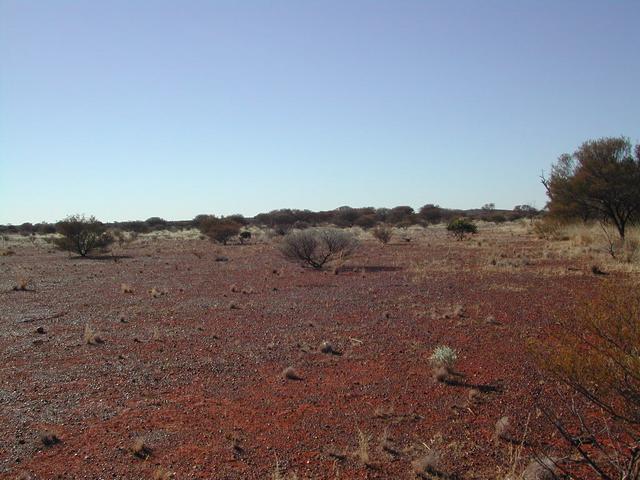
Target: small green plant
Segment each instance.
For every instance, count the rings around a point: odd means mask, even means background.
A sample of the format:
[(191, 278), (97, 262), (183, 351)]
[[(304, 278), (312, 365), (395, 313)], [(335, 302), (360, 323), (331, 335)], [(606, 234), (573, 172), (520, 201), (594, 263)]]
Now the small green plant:
[(435, 348), (430, 358), (432, 365), (436, 367), (445, 367), (449, 369), (453, 368), (457, 360), (457, 351), (446, 345), (442, 345)]
[(451, 221), (447, 226), (447, 230), (455, 236), (457, 240), (462, 240), (469, 234), (477, 234), (477, 226), (471, 221), (467, 219), (463, 218), (458, 218)]

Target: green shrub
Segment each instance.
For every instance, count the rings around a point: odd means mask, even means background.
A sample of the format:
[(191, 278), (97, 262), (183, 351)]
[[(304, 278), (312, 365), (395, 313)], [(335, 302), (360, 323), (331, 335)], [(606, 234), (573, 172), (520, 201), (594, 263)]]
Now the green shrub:
[(84, 257), (94, 250), (105, 250), (114, 240), (111, 234), (106, 231), (106, 227), (93, 216), (87, 218), (82, 215), (72, 215), (57, 223), (56, 230), (62, 237), (54, 239), (55, 244), (59, 249), (77, 253)]
[(458, 218), (451, 221), (447, 226), (447, 230), (451, 232), (458, 240), (464, 239), (467, 234), (477, 234), (477, 227), (474, 223), (467, 219), (463, 218)]

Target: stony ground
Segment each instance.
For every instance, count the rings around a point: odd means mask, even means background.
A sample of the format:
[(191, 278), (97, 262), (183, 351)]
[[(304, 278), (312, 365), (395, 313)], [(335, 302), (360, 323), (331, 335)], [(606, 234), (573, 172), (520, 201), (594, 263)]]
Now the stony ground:
[[(441, 457), (437, 468), (449, 478), (506, 478), (517, 447), (494, 438), (496, 421), (508, 415), (514, 437), (527, 436), (518, 469), (525, 467), (530, 448), (554, 449), (552, 431), (535, 408), (534, 395), (544, 387), (528, 354), (527, 343), (545, 340), (555, 313), (600, 283), (587, 261), (558, 259), (543, 241), (529, 235), (522, 226), (484, 227), (472, 241), (455, 242), (440, 228), (412, 231), (384, 246), (365, 238), (358, 253), (336, 271), (314, 272), (284, 261), (273, 242), (221, 247), (199, 239), (139, 239), (121, 252), (127, 258), (79, 259), (51, 249), (46, 243), (23, 243), (12, 248), (15, 253), (0, 260), (0, 478), (64, 479), (264, 479), (269, 478), (370, 479), (416, 478), (411, 462), (431, 453)], [(458, 372), (462, 374), (453, 385), (435, 381), (428, 360), (435, 346), (445, 344), (459, 351)], [(11, 290), (19, 277), (31, 280), (27, 291)], [(320, 352), (323, 341), (330, 342), (338, 354)], [(289, 366), (301, 379), (286, 379), (282, 373)], [(133, 292), (123, 293), (122, 284), (130, 286)]]

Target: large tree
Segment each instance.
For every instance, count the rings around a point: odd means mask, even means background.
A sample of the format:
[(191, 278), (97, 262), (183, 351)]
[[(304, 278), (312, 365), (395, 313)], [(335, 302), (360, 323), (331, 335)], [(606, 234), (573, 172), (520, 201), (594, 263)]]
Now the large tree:
[(563, 154), (554, 165), (548, 178), (543, 176), (542, 180), (549, 198), (548, 206), (550, 214), (559, 218), (580, 218), (584, 220), (592, 219), (607, 223), (612, 223), (616, 228), (621, 238), (624, 238), (626, 227), (640, 219), (640, 145), (636, 145), (634, 157), (630, 141), (623, 137), (610, 137), (585, 142), (574, 154)]

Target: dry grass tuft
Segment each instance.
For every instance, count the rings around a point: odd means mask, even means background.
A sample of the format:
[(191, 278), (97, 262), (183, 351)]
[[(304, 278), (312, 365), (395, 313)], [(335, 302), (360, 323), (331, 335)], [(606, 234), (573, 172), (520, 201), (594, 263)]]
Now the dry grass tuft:
[(152, 453), (152, 449), (147, 445), (142, 437), (137, 437), (133, 442), (131, 446), (131, 453), (136, 457), (142, 459), (147, 459)]
[(388, 407), (380, 406), (374, 410), (373, 416), (374, 418), (383, 419), (389, 419), (394, 417), (394, 408), (391, 406)]
[(287, 473), (283, 473), (283, 468), (280, 466), (277, 460), (273, 473), (271, 475), (271, 480), (298, 480), (298, 476), (295, 472)]
[(167, 294), (167, 292), (163, 290), (160, 290), (154, 287), (147, 292), (153, 297), (151, 298), (158, 298)]
[(159, 467), (154, 470), (154, 471), (152, 476), (153, 480), (169, 480), (173, 478), (173, 474), (164, 468), (163, 467)]
[(512, 428), (510, 418), (507, 416), (503, 416), (497, 421), (495, 425), (494, 438), (496, 439), (500, 439), (508, 441), (512, 440), (511, 432)]
[(29, 278), (23, 277), (18, 277), (16, 281), (16, 283), (13, 287), (14, 292), (15, 291), (27, 291), (29, 288), (30, 283), (31, 285), (31, 281)]
[(527, 466), (522, 475), (522, 480), (554, 480), (558, 478), (558, 473), (557, 460), (549, 457), (543, 456), (545, 457), (533, 459)]
[(440, 453), (436, 450), (431, 450), (423, 456), (413, 461), (411, 465), (414, 474), (419, 477), (424, 478), (431, 478), (431, 475), (437, 475), (440, 462)]
[(354, 457), (361, 463), (366, 466), (371, 466), (372, 464), (370, 454), (369, 444), (372, 436), (366, 434), (358, 428), (358, 444), (356, 449), (354, 452)]
[(302, 378), (298, 373), (293, 367), (289, 366), (283, 370), (282, 374), (285, 379), (294, 380), (302, 380)]
[(388, 433), (389, 432), (385, 429), (383, 433), (380, 437), (379, 449), (383, 453), (385, 453), (394, 457), (399, 456), (401, 452), (398, 449), (395, 445), (393, 440)]
[(101, 344), (105, 341), (93, 330), (89, 323), (86, 323), (84, 330), (84, 342), (89, 345)]
[(336, 355), (340, 355), (340, 353), (333, 345), (333, 344), (328, 341), (323, 341), (320, 347), (320, 350), (322, 353)]

